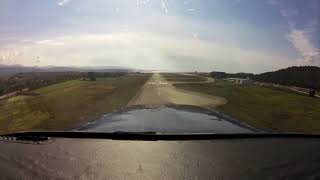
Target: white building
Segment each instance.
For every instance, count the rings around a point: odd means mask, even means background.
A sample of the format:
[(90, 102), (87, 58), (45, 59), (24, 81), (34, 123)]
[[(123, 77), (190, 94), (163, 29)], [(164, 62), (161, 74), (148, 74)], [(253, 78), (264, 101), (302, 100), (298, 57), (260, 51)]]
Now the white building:
[(234, 78), (228, 78), (225, 80), (232, 82), (233, 82), (244, 85), (248, 85), (253, 84), (253, 80), (249, 79)]

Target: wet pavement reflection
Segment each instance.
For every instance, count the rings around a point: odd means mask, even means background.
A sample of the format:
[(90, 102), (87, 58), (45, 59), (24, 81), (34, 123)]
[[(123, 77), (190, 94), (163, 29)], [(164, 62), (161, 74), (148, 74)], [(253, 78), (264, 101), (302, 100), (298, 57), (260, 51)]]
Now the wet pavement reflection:
[(86, 124), (76, 130), (91, 132), (113, 132), (117, 131), (132, 132), (147, 132), (170, 133), (243, 133), (253, 133), (257, 132), (255, 129), (241, 122), (217, 112), (196, 107), (185, 106), (187, 107), (179, 106), (160, 106), (162, 107), (150, 108), (132, 108), (103, 116), (97, 120)]

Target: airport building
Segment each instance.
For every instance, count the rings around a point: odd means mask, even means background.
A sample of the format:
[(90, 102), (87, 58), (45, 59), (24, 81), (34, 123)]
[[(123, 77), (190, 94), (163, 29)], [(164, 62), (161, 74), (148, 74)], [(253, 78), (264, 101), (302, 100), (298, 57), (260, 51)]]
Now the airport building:
[(248, 85), (253, 84), (253, 80), (249, 79), (250, 78), (245, 79), (239, 78), (228, 78), (225, 80), (232, 82), (233, 82), (244, 85)]

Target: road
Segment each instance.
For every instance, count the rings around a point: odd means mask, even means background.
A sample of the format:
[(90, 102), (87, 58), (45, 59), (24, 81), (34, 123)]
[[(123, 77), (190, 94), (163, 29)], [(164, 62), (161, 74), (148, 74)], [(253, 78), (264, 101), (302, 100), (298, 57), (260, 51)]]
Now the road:
[[(135, 97), (128, 103), (128, 106), (140, 105), (149, 106), (158, 106), (170, 104), (187, 105), (191, 105), (205, 107), (215, 107), (227, 103), (226, 99), (221, 97), (213, 96), (208, 95), (190, 91), (178, 89), (171, 84), (177, 82), (169, 82), (164, 79), (161, 74), (155, 72), (145, 84)], [(205, 81), (204, 84), (209, 82)], [(211, 81), (213, 80), (208, 80)]]
[[(309, 93), (304, 91), (299, 90), (293, 87), (285, 86), (286, 88), (297, 93), (298, 93), (309, 96)], [(317, 95), (317, 94), (313, 97), (320, 98), (320, 95)]]

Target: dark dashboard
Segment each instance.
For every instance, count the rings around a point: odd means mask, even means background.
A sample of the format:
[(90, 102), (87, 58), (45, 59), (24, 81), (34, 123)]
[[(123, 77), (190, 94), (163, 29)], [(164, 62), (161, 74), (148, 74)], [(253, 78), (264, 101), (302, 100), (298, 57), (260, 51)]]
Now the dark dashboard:
[(183, 140), (175, 140), (171, 141), (161, 140), (154, 141), (128, 140), (96, 139), (64, 138), (52, 137), (45, 141), (39, 142), (25, 140), (17, 141), (6, 139), (0, 139), (0, 159), (1, 179), (315, 179), (320, 177), (320, 143), (319, 138), (251, 138), (229, 139)]

